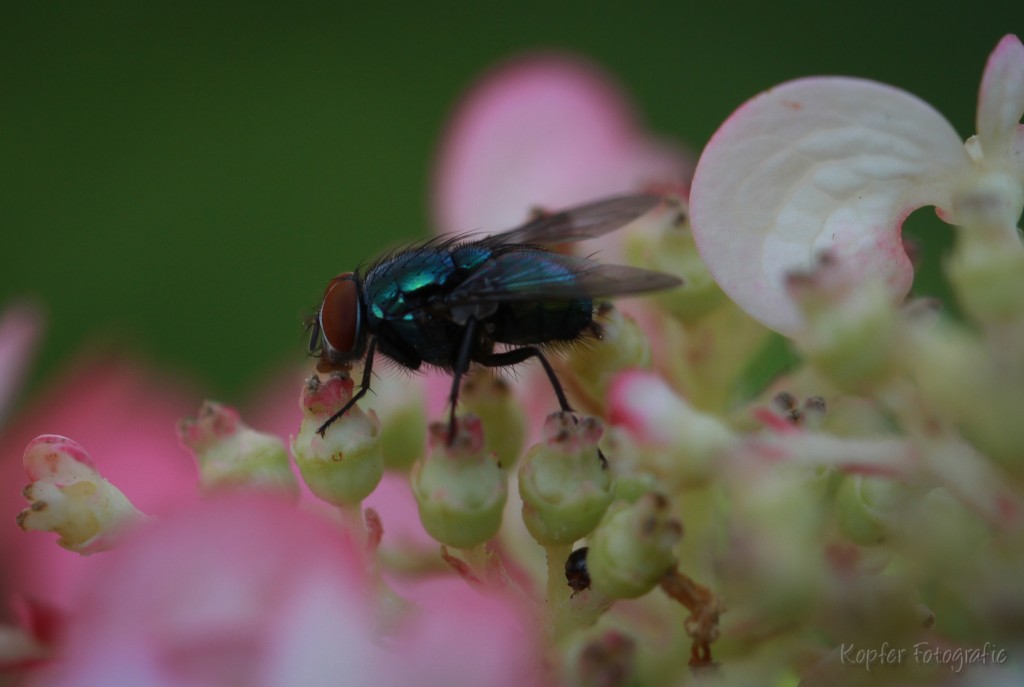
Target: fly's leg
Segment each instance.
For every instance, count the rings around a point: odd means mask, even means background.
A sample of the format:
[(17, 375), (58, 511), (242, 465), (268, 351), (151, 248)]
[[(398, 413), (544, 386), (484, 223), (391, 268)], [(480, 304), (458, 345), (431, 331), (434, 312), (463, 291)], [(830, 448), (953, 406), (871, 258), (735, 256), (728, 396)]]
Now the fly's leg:
[(450, 399), (450, 410), (447, 443), (450, 447), (454, 439), (456, 428), (456, 420), (455, 415), (461, 380), (468, 370), (474, 344), (476, 340), (478, 321), (471, 316), (466, 323), (466, 327), (455, 364)]
[(523, 362), (532, 357), (539, 359), (547, 375), (559, 402), (562, 412), (574, 412), (567, 399), (561, 384), (550, 364), (539, 348), (530, 346), (497, 353), (493, 353), (477, 358), (478, 362), (488, 367), (497, 367), (510, 366)]
[(317, 432), (322, 438), (327, 430), (337, 419), (343, 416), (370, 390), (369, 386), (372, 372), (372, 367), (376, 345), (376, 338), (371, 338), (368, 345), (361, 383), (359, 389), (345, 405), (318, 428)]
[[(476, 359), (482, 364), (488, 367), (498, 367), (514, 365), (533, 357), (539, 359), (547, 375), (559, 402), (562, 412), (575, 413), (569, 404), (562, 387), (553, 369), (541, 350), (535, 347), (525, 347), (496, 354), (492, 354)], [(607, 459), (599, 447), (598, 455), (602, 468), (607, 470), (608, 464)]]

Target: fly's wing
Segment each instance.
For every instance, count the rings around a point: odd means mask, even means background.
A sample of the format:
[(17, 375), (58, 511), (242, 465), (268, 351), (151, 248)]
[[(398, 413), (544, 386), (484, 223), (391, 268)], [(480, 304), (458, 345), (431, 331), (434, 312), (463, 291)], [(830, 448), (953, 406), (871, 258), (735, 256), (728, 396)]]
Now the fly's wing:
[(511, 230), (485, 238), (480, 243), (490, 246), (504, 244), (523, 244), (544, 245), (573, 242), (594, 238), (623, 227), (652, 209), (662, 200), (659, 196), (644, 194), (636, 194), (605, 199), (552, 214), (543, 215)]
[(453, 311), (464, 311), (467, 307), (506, 302), (569, 300), (580, 298), (598, 298), (663, 290), (680, 285), (682, 281), (676, 277), (658, 272), (626, 266), (601, 264), (591, 259), (549, 252), (544, 250), (524, 248), (506, 253), (489, 260), (446, 296), (445, 301)]

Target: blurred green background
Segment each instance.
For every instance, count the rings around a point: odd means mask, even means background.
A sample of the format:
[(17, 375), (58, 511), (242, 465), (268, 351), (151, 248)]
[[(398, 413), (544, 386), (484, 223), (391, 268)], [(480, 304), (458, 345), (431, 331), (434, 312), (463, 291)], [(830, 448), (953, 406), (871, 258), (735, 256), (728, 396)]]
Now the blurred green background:
[[(438, 135), (457, 97), (483, 69), (510, 55), (541, 47), (580, 52), (605, 67), (632, 95), (652, 130), (698, 150), (729, 112), (755, 93), (795, 76), (832, 73), (874, 78), (913, 91), (945, 113), (963, 135), (972, 134), (976, 91), (986, 57), (1003, 34), (1024, 29), (1024, 9), (1018, 0), (966, 4), (925, 1), (662, 3), (525, 2), (498, 4), (215, 3), (178, 1), (171, 3), (6, 2), (0, 27), (0, 227), (0, 306), (20, 296), (34, 297), (48, 311), (48, 328), (30, 382), (35, 387), (88, 342), (114, 342), (200, 381), (211, 395), (233, 402), (278, 365), (305, 355), (300, 318), (315, 307), (325, 281), (398, 240), (425, 236), (429, 230), (428, 189)], [(940, 289), (933, 265), (950, 233), (926, 212), (912, 216), (913, 231), (930, 238), (922, 290)]]

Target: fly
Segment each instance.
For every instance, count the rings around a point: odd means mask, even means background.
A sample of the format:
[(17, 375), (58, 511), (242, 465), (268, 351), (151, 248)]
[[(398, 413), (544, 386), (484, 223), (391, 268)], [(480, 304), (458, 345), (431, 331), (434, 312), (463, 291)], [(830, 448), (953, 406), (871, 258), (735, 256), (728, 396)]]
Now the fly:
[(541, 215), (512, 230), (479, 239), (471, 235), (432, 240), (384, 256), (364, 270), (342, 273), (328, 282), (317, 317), (312, 321), (309, 351), (331, 367), (365, 359), (360, 388), (346, 404), (317, 430), (321, 434), (368, 392), (375, 355), (379, 354), (412, 371), (426, 364), (452, 373), (448, 440), (453, 440), (460, 382), (472, 363), (494, 368), (511, 366), (536, 357), (542, 365), (563, 411), (573, 412), (562, 386), (541, 348), (578, 341), (594, 329), (595, 299), (669, 289), (683, 283), (675, 276), (628, 266), (602, 264), (591, 258), (554, 253), (548, 246), (598, 237), (622, 227), (654, 208), (661, 198), (651, 195), (629, 195), (602, 200), (556, 213)]

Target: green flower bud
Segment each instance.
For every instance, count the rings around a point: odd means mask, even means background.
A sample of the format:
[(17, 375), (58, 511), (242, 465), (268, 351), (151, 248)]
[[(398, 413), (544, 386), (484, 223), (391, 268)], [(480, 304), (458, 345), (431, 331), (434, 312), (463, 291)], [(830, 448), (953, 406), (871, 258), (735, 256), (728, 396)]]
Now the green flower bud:
[(632, 264), (678, 276), (684, 280), (683, 287), (657, 294), (653, 297), (662, 308), (685, 322), (694, 322), (726, 302), (725, 294), (713, 279), (698, 251), (690, 228), (688, 210), (681, 199), (676, 198), (677, 208), (676, 213), (666, 213), (662, 231), (658, 234), (636, 233), (626, 245), (627, 257)]
[(599, 320), (595, 324), (600, 333), (597, 339), (572, 349), (568, 358), (568, 364), (573, 373), (579, 391), (584, 394), (593, 407), (603, 407), (609, 386), (617, 373), (629, 368), (649, 368), (651, 364), (650, 344), (645, 334), (632, 318), (628, 317), (609, 303), (600, 305), (598, 313)]
[(411, 380), (401, 375), (383, 376), (374, 383), (374, 392), (363, 397), (359, 403), (367, 412), (374, 411), (380, 420), (380, 439), (382, 446), (384, 464), (387, 469), (399, 471), (408, 471), (414, 462), (424, 454), (426, 446), (427, 422), (423, 385), (416, 379)]
[(647, 593), (677, 564), (674, 547), (682, 539), (682, 526), (671, 514), (668, 499), (655, 492), (651, 492), (632, 504), (617, 502), (610, 507), (602, 521), (589, 539), (588, 565), (592, 589), (612, 598), (635, 598)]
[(461, 548), (471, 548), (485, 542), (496, 534), (500, 526), (507, 495), (507, 475), (498, 465), (493, 454), (486, 452), (481, 421), (473, 415), (457, 418), (456, 434), (449, 445), (447, 423), (435, 423), (430, 426), (431, 449), (429, 455), (414, 464), (411, 473), (411, 483), (423, 526), (433, 538), (445, 545)]
[(488, 371), (477, 371), (462, 386), (459, 398), (459, 407), (468, 413), (479, 417), (484, 429), (484, 451), (497, 454), (499, 465), (504, 469), (510, 469), (517, 461), (522, 450), (526, 431), (526, 421), (524, 413), (508, 383), (501, 377)]
[(590, 417), (578, 418), (571, 413), (557, 412), (548, 416), (545, 423), (543, 441), (530, 449), (519, 468), (519, 490), (523, 503), (523, 520), (534, 539), (543, 546), (568, 545), (590, 533), (601, 519), (615, 494), (606, 461), (596, 445), (604, 430), (600, 420)]
[(893, 521), (903, 510), (903, 505), (912, 501), (913, 490), (905, 484), (892, 479), (859, 475), (850, 475), (845, 478), (839, 488), (836, 498), (836, 515), (838, 527), (844, 535), (857, 544), (870, 545), (881, 543), (886, 539)]
[(181, 444), (192, 453), (199, 467), (201, 485), (206, 489), (231, 486), (270, 487), (298, 496), (298, 488), (283, 443), (275, 436), (255, 431), (243, 423), (236, 409), (211, 401), (204, 401), (196, 419), (186, 418), (179, 422), (178, 433)]
[(880, 279), (866, 279), (851, 266), (837, 261), (826, 254), (812, 272), (789, 274), (787, 288), (798, 304), (806, 319), (804, 330), (794, 338), (812, 365), (844, 391), (859, 392), (869, 390), (892, 374), (895, 368), (893, 353), (901, 349), (897, 340), (899, 317), (889, 289)]
[(949, 279), (964, 310), (981, 322), (990, 323), (1024, 320), (1024, 250), (995, 241), (985, 241), (986, 235), (967, 226), (958, 232), (957, 246), (946, 265), (946, 269)]
[(606, 686), (611, 687), (635, 684), (638, 659), (638, 647), (635, 638), (621, 630), (600, 627), (572, 634), (567, 642), (563, 657), (563, 677), (567, 684), (580, 685), (586, 687)]
[(380, 437), (380, 424), (375, 413), (365, 413), (357, 406), (350, 408), (346, 414), (333, 422), (321, 437), (317, 430), (352, 398), (353, 383), (346, 373), (333, 372), (325, 382), (315, 375), (307, 381), (300, 400), (304, 415), (299, 433), (292, 441), (292, 451), (303, 479), (316, 496), (334, 505), (343, 506), (357, 505), (376, 488), (383, 475), (383, 458)]

